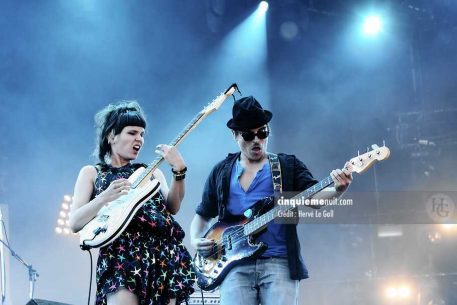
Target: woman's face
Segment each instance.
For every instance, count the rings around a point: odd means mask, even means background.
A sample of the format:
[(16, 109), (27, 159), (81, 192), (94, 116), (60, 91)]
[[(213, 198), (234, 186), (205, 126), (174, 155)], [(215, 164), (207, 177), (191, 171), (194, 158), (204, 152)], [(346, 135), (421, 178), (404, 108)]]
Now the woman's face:
[(111, 159), (118, 158), (125, 161), (128, 161), (136, 159), (144, 143), (144, 135), (145, 129), (141, 127), (133, 126), (127, 126), (122, 129), (121, 133), (114, 136), (111, 141)]

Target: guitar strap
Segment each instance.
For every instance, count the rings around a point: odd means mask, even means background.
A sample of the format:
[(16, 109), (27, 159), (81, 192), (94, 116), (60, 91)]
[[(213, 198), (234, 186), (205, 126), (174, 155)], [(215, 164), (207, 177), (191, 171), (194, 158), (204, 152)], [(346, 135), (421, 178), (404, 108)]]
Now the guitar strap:
[(282, 193), (282, 183), (281, 168), (278, 156), (277, 154), (269, 153), (268, 152), (268, 157), (270, 165), (272, 177), (273, 186), (275, 195), (279, 193)]

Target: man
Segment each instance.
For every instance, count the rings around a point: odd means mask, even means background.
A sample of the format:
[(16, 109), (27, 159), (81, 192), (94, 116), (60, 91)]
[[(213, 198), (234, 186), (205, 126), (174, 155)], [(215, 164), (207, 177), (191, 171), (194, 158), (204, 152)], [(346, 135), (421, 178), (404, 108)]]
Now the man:
[[(269, 124), (273, 113), (264, 109), (254, 97), (248, 96), (235, 101), (232, 112), (233, 116), (227, 123), (241, 152), (229, 154), (226, 159), (220, 162), (214, 167), (207, 180), (201, 202), (196, 210), (196, 214), (191, 225), (191, 244), (204, 257), (210, 256), (215, 242), (202, 236), (206, 233), (211, 218), (218, 216), (219, 220), (229, 221), (242, 214), (262, 198), (274, 195), (276, 181), (279, 171), (272, 175), (274, 154), (269, 157), (267, 149), (269, 130)], [(227, 274), (220, 287), (221, 305), (246, 304), (279, 305), (298, 304), (298, 286), (299, 280), (307, 278), (308, 274), (300, 253), (300, 247), (295, 225), (270, 222), (265, 232), (261, 233), (256, 239), (267, 244), (269, 248), (258, 258), (248, 260), (236, 266)], [(302, 191), (317, 183), (305, 165), (293, 155), (277, 154), (280, 166), (281, 186), (283, 191)], [(321, 194), (320, 198), (331, 198), (341, 195), (352, 181), (351, 173), (338, 169), (331, 172), (334, 185)]]

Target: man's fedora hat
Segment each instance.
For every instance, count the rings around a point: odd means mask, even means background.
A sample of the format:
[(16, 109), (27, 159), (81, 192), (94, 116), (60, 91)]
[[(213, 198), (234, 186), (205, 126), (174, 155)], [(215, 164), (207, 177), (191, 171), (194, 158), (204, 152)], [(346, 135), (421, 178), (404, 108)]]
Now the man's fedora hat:
[(266, 124), (270, 121), (272, 117), (272, 113), (268, 110), (264, 110), (258, 101), (252, 96), (249, 96), (236, 100), (233, 106), (232, 113), (232, 118), (227, 123), (227, 127), (234, 130), (248, 130), (260, 127)]

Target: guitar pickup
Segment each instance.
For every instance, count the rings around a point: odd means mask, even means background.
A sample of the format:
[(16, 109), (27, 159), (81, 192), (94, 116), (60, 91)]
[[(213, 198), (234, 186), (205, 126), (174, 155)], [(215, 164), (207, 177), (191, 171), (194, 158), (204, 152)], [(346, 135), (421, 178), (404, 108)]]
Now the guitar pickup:
[(232, 248), (232, 243), (231, 236), (227, 236), (227, 250), (231, 250)]
[(101, 214), (98, 218), (98, 220), (102, 222), (106, 222), (108, 220), (109, 216), (110, 215), (104, 214), (102, 216)]
[(96, 236), (101, 233), (103, 233), (107, 231), (107, 228), (105, 227), (100, 227), (96, 228), (93, 232), (95, 236)]

